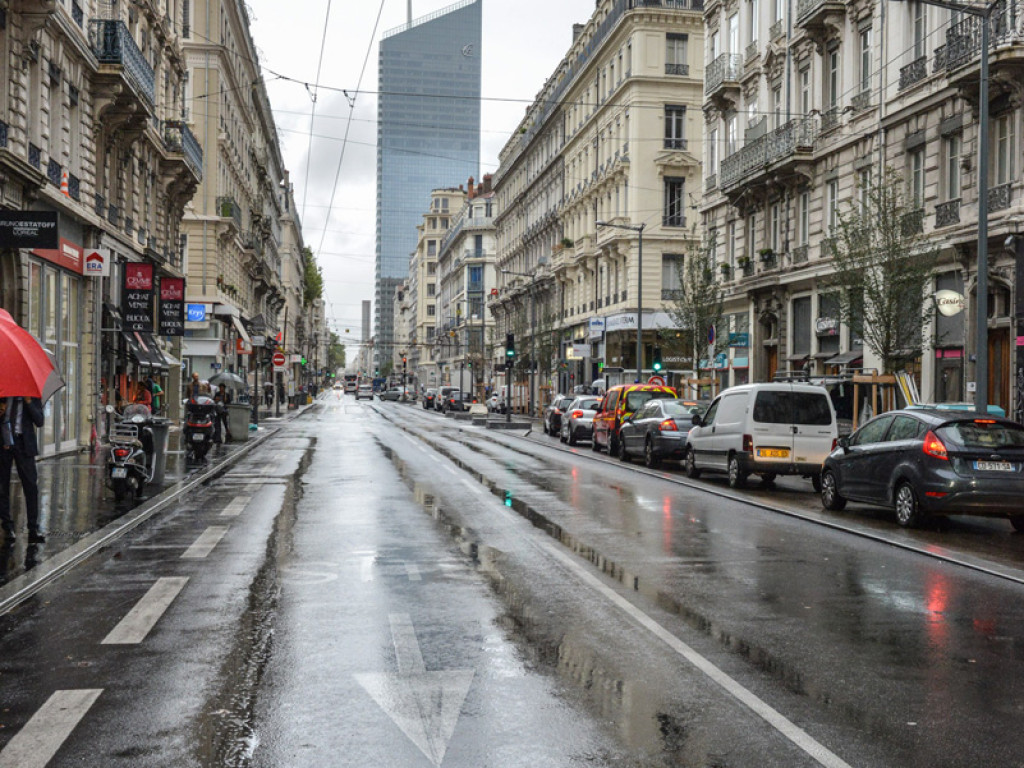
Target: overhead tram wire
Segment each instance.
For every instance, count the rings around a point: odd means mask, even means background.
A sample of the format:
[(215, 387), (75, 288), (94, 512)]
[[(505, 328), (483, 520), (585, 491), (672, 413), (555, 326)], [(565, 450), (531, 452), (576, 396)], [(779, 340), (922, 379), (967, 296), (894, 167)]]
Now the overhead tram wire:
[(301, 213), (301, 219), (305, 220), (306, 203), (312, 158), (313, 131), (315, 124), (318, 92), (329, 22), (332, 0), (328, 0), (327, 5), (315, 82), (311, 96), (312, 101), (307, 149), (307, 155)]
[(384, 8), (385, 0), (381, 0), (377, 15), (367, 48), (362, 67), (357, 83), (356, 91), (351, 97), (347, 91), (341, 91), (349, 101), (350, 112), (346, 127), (331, 195), (323, 225), (323, 229), (317, 251), (321, 251), (326, 235), (326, 230), (329, 223), (336, 195), (349, 135), (352, 124), (352, 118), (355, 113), (355, 102), (363, 81), (375, 40)]

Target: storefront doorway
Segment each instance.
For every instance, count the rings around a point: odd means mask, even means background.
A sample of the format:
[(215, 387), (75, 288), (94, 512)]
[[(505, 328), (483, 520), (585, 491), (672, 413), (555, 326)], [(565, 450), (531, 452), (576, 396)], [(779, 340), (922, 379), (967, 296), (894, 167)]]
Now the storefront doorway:
[(1008, 328), (989, 329), (988, 340), (988, 404), (1002, 407), (1006, 413), (1011, 413), (1010, 394), (1010, 373), (1011, 369), (1010, 350), (1010, 332)]

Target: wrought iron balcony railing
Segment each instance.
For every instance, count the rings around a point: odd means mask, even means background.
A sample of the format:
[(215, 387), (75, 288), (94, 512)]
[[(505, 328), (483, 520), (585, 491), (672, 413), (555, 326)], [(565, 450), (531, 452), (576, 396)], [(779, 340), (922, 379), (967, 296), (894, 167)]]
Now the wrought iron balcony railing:
[(959, 198), (942, 203), (936, 205), (935, 216), (935, 227), (938, 228), (948, 226), (959, 223), (960, 219), (960, 209), (961, 201)]
[(203, 150), (185, 122), (181, 121), (166, 121), (164, 125), (164, 139), (165, 147), (170, 151), (183, 153), (186, 164), (201, 182), (203, 175)]
[[(962, 19), (950, 25), (946, 32), (946, 40), (944, 62), (947, 71), (952, 71), (973, 63), (980, 53), (983, 21), (982, 17), (965, 15)], [(989, 25), (990, 48), (994, 49), (1010, 43), (1024, 43), (1024, 24), (1020, 23), (1024, 15), (1024, 4), (1019, 0), (1002, 0), (993, 4), (988, 20)]]
[(792, 262), (794, 265), (806, 263), (809, 258), (809, 244), (804, 244), (793, 248), (791, 255)]
[(0, 121), (0, 148), (7, 147), (8, 143), (8, 133), (9, 127), (7, 123), (1, 120)]
[(741, 54), (724, 53), (720, 55), (708, 66), (705, 76), (705, 94), (714, 93), (725, 82), (738, 80), (743, 63)]
[(852, 97), (851, 102), (851, 106), (857, 111), (861, 111), (866, 109), (870, 106), (871, 98), (871, 94), (870, 90), (865, 90)]
[(837, 127), (840, 122), (840, 112), (838, 106), (834, 106), (822, 113), (821, 118), (821, 132), (829, 131)]
[(241, 211), (240, 207), (233, 197), (228, 196), (218, 197), (216, 203), (218, 216), (221, 218), (229, 218), (233, 220), (237, 228), (241, 231)]
[(903, 236), (907, 237), (923, 233), (924, 209), (920, 208), (911, 211), (903, 215), (901, 222), (901, 228)]
[(689, 68), (688, 64), (672, 63), (666, 63), (665, 68), (665, 74), (670, 75), (689, 76)]
[(921, 57), (912, 62), (912, 63), (901, 68), (899, 78), (899, 90), (903, 90), (920, 81), (927, 77), (927, 57)]
[(141, 52), (124, 22), (118, 20), (94, 19), (90, 21), (90, 35), (93, 51), (100, 64), (113, 64), (122, 66), (125, 77), (139, 92), (151, 108), (155, 103), (155, 78), (154, 71)]
[(988, 210), (991, 212), (1002, 210), (1010, 206), (1012, 195), (1012, 188), (1010, 183), (1000, 185), (990, 188), (988, 194)]

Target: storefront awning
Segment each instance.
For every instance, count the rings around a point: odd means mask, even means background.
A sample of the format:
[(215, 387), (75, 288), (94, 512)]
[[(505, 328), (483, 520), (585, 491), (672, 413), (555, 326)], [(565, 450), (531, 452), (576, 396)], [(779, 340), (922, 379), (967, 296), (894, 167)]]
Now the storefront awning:
[(168, 363), (154, 338), (150, 333), (140, 331), (139, 335), (144, 345), (151, 360), (151, 366), (155, 369), (159, 369), (168, 370)]
[(126, 331), (121, 332), (125, 339), (129, 354), (140, 367), (153, 370), (166, 369), (167, 364), (151, 335), (147, 333)]
[(862, 358), (863, 354), (862, 350), (854, 350), (852, 351), (844, 352), (832, 357), (825, 361), (825, 365), (835, 366), (838, 365), (847, 365)]
[(232, 314), (231, 319), (233, 324), (239, 336), (250, 348), (252, 344), (252, 340), (244, 326), (238, 317)]
[(793, 354), (786, 357), (786, 361), (791, 362), (803, 362), (809, 359), (810, 355), (806, 353), (799, 353), (797, 354)]

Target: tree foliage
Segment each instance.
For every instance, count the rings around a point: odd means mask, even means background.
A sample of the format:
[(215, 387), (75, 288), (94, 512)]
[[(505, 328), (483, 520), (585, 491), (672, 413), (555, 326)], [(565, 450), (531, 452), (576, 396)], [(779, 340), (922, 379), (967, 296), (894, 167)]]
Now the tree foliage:
[(303, 248), (304, 261), (303, 292), (303, 303), (306, 308), (310, 307), (316, 299), (322, 298), (323, 292), (323, 277), (311, 248), (307, 246)]
[(336, 333), (330, 332), (330, 342), (328, 350), (328, 370), (333, 371), (342, 369), (346, 366), (347, 358), (346, 348)]
[(716, 264), (716, 235), (712, 234), (701, 244), (694, 237), (681, 265), (677, 265), (680, 288), (673, 294), (668, 312), (677, 330), (677, 337), (668, 339), (665, 345), (672, 353), (691, 360), (694, 373), (698, 372), (699, 360), (706, 356), (708, 350), (707, 331), (713, 324), (718, 331), (715, 344), (716, 348), (723, 342), (724, 291), (716, 273), (720, 267)]
[(923, 299), (938, 256), (938, 248), (923, 237), (920, 224), (920, 211), (906, 197), (903, 180), (894, 169), (888, 167), (879, 183), (859, 190), (860, 195), (840, 212), (836, 235), (830, 242), (834, 271), (829, 283), (838, 289), (841, 319), (883, 363), (884, 372), (891, 373), (904, 361), (919, 356), (923, 346), (923, 326), (931, 314), (931, 308)]

